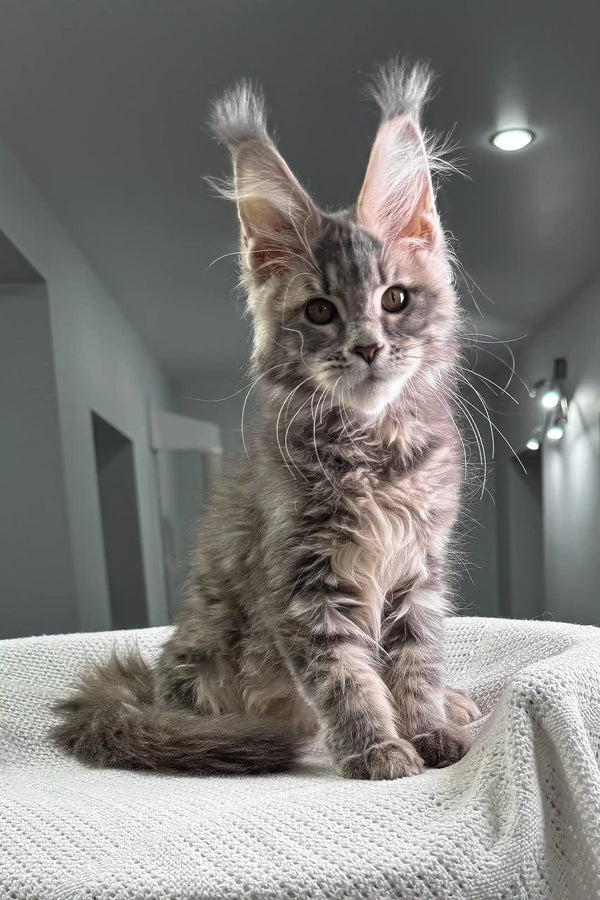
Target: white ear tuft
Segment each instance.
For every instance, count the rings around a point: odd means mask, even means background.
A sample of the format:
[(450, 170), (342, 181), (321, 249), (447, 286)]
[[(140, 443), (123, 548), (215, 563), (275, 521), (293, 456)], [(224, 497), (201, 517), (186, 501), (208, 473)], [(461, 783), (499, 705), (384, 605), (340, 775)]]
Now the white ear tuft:
[(209, 124), (217, 140), (223, 143), (232, 151), (243, 142), (254, 139), (262, 140), (267, 143), (270, 141), (267, 126), (267, 116), (264, 98), (260, 89), (248, 80), (243, 80), (232, 88), (226, 91), (222, 97), (212, 103)]
[(381, 109), (382, 121), (403, 116), (410, 117), (416, 124), (420, 123), (423, 108), (430, 98), (432, 87), (435, 77), (429, 65), (421, 61), (411, 65), (395, 57), (377, 70), (370, 83), (369, 92)]

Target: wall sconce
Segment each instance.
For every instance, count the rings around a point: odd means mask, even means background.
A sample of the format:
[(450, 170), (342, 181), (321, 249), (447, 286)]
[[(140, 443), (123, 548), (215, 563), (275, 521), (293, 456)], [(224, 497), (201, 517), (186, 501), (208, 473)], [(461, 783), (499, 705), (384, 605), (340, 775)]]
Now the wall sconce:
[(533, 395), (538, 398), (542, 407), (546, 412), (544, 427), (536, 430), (529, 439), (526, 446), (530, 450), (534, 451), (540, 448), (543, 433), (551, 441), (555, 442), (561, 440), (564, 436), (568, 419), (568, 401), (566, 381), (567, 375), (567, 362), (565, 358), (555, 358), (552, 378), (540, 380), (533, 385)]

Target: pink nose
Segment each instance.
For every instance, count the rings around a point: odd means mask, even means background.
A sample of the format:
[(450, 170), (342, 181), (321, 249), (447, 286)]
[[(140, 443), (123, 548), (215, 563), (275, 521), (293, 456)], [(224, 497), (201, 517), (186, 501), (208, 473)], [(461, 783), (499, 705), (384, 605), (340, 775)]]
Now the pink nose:
[(377, 344), (372, 344), (368, 345), (356, 345), (352, 351), (362, 356), (368, 364), (371, 364), (377, 352), (381, 349), (381, 345)]

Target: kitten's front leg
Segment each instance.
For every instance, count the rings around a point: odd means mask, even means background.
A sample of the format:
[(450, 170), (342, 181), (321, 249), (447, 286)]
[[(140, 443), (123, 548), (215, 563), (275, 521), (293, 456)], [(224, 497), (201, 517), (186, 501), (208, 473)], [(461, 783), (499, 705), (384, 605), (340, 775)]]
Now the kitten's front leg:
[(302, 693), (315, 709), (324, 730), (327, 745), (344, 777), (366, 779), (393, 779), (422, 772), (423, 761), (411, 743), (398, 737), (390, 694), (374, 665), (371, 649), (360, 629), (340, 610), (343, 599), (330, 594), (326, 596), (295, 596), (281, 624), (278, 641), (280, 648)]
[[(413, 742), (428, 765), (433, 766), (456, 761), (462, 757), (470, 747), (472, 739), (461, 727), (478, 711), (470, 699), (461, 694), (462, 702), (454, 716), (454, 691), (445, 686), (442, 650), (442, 624), (443, 602), (441, 593), (432, 586), (416, 589), (392, 601), (392, 609), (384, 623), (382, 636), (386, 659), (384, 677), (394, 698), (397, 711), (397, 722), (399, 733)], [(465, 707), (465, 698), (470, 705)]]

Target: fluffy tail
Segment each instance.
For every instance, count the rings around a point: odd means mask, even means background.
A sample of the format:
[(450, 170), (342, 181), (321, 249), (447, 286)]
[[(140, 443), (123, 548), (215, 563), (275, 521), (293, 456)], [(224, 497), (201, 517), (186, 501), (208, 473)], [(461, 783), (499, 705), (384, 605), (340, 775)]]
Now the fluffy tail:
[(60, 747), (84, 762), (99, 766), (184, 772), (202, 774), (244, 774), (282, 771), (290, 768), (297, 758), (300, 747), (297, 737), (282, 721), (230, 714), (206, 717), (155, 702), (154, 672), (137, 652), (123, 658), (115, 656), (86, 675), (72, 696), (53, 708), (62, 720), (53, 730), (52, 737)]

